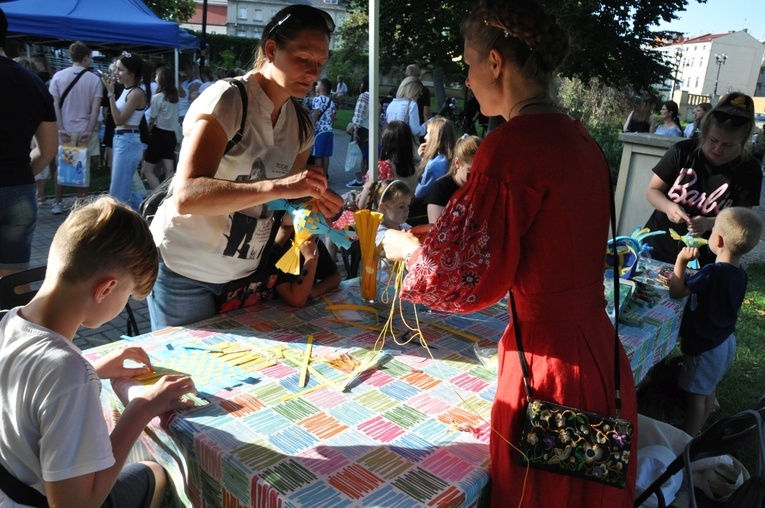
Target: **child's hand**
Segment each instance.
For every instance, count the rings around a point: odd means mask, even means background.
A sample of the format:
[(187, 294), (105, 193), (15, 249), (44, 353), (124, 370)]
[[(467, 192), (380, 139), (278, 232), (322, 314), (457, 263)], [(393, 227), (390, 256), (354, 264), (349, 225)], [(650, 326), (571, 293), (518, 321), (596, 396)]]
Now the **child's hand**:
[(149, 405), (149, 411), (152, 416), (157, 416), (169, 411), (194, 406), (193, 400), (182, 400), (183, 395), (190, 394), (198, 394), (193, 381), (189, 376), (181, 375), (167, 375), (161, 377), (157, 382), (141, 394), (140, 398), (145, 400)]
[(301, 244), (300, 249), (301, 253), (305, 260), (312, 259), (317, 256), (317, 247), (315, 237), (311, 236)]
[(678, 254), (677, 261), (684, 265), (691, 261), (691, 260), (695, 259), (699, 257), (699, 252), (698, 248), (684, 247)]
[[(101, 379), (112, 379), (120, 377), (135, 377), (152, 371), (150, 359), (147, 353), (140, 346), (132, 346), (113, 351), (107, 355), (99, 359), (93, 363), (96, 372)], [(125, 360), (131, 360), (144, 365), (142, 367), (128, 368), (124, 366)]]

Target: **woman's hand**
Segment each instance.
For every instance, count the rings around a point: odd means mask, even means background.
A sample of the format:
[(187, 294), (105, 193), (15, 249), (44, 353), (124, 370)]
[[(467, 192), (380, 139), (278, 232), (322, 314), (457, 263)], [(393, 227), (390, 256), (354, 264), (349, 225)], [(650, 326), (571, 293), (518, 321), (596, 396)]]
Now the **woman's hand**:
[(427, 143), (423, 143), (418, 146), (417, 152), (420, 157), (423, 158), (425, 153), (425, 150)]
[(408, 255), (412, 253), (420, 247), (420, 242), (412, 233), (390, 229), (385, 234), (382, 243), (383, 249), (387, 258), (392, 261), (404, 261)]
[(679, 204), (672, 202), (670, 202), (665, 212), (670, 221), (677, 224), (686, 223), (690, 229), (691, 222), (691, 218)]
[(113, 94), (115, 87), (115, 82), (113, 76), (110, 74), (100, 73), (100, 77), (103, 84), (107, 90), (108, 93)]
[(690, 219), (688, 226), (688, 231), (694, 236), (699, 236), (709, 231), (713, 228), (714, 224), (714, 219), (700, 216), (696, 216)]
[[(120, 377), (135, 377), (152, 371), (151, 361), (148, 354), (140, 346), (132, 346), (113, 351), (107, 355), (92, 363), (100, 379), (112, 379)], [(125, 360), (131, 360), (144, 366), (141, 367), (128, 368), (124, 366)]]
[(345, 203), (343, 197), (339, 195), (333, 190), (328, 188), (317, 200), (317, 204), (321, 213), (329, 220), (337, 215), (344, 206)]

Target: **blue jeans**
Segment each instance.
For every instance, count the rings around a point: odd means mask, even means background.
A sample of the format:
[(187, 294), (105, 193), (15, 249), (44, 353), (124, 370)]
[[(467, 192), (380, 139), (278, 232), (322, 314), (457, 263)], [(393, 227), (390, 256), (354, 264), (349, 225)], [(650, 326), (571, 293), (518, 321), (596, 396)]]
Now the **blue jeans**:
[(0, 269), (17, 271), (28, 268), (31, 255), (31, 248), (33, 235), (36, 225), (38, 213), (38, 208), (34, 183), (14, 186), (0, 187)]
[(216, 306), (215, 297), (220, 294), (223, 284), (201, 282), (178, 274), (169, 269), (164, 263), (160, 260), (158, 276), (152, 291), (147, 298), (147, 302), (150, 315), (151, 326), (153, 331), (169, 326), (180, 326), (199, 321), (214, 316), (216, 312)]
[(118, 135), (115, 131), (113, 143), (113, 158), (109, 194), (130, 206), (137, 211), (142, 199), (133, 189), (133, 174), (137, 171), (143, 156), (143, 146), (141, 142), (139, 133), (126, 133)]

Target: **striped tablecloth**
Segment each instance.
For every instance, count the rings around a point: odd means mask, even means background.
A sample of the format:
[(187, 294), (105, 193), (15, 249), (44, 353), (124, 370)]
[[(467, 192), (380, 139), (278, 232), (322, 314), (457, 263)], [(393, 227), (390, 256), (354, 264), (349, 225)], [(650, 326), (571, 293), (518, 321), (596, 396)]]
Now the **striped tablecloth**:
[[(433, 313), (418, 307), (419, 323), (430, 349), (426, 350), (416, 340), (400, 346), (388, 335), (378, 355), (372, 350), (391, 305), (380, 304), (368, 310), (331, 308), (335, 305), (359, 304), (357, 284), (347, 280), (338, 292), (306, 308), (296, 309), (276, 303), (222, 315), (192, 326), (167, 329), (85, 351), (86, 357), (95, 358), (125, 344), (139, 344), (149, 352), (159, 372), (184, 372), (192, 376), (200, 393), (196, 408), (155, 418), (134, 457), (152, 455), (168, 470), (176, 488), (176, 503), (183, 506), (268, 507), (475, 506), (488, 482), (490, 408), (496, 386), (496, 373), (478, 360), (474, 345), (491, 352), (507, 323), (507, 304), (500, 303), (476, 315), (462, 316)], [(143, 388), (136, 381), (104, 382), (105, 411), (111, 421), (118, 418), (124, 400)], [(308, 335), (314, 338), (306, 388), (298, 387)], [(370, 365), (343, 389), (351, 371), (360, 364)], [(399, 317), (393, 323), (399, 341), (407, 330)], [(404, 303), (408, 324), (415, 324), (410, 303)], [(237, 351), (224, 356), (219, 351)]]
[[(490, 360), (509, 318), (505, 300), (477, 314), (462, 316), (433, 312), (418, 306), (417, 316), (429, 350), (416, 341), (398, 345), (389, 334), (373, 353), (391, 306), (383, 303), (363, 308), (357, 281), (344, 281), (339, 291), (300, 310), (276, 302), (219, 316), (188, 327), (171, 328), (88, 350), (83, 354), (91, 360), (127, 344), (139, 344), (149, 352), (159, 373), (183, 372), (192, 376), (200, 393), (195, 408), (155, 419), (134, 451), (132, 460), (153, 457), (170, 473), (178, 506), (219, 507), (343, 507), (476, 506), (488, 481), (490, 410), (496, 386), (496, 372), (478, 359)], [(654, 306), (631, 305), (624, 314), (643, 321), (635, 326), (621, 325), (619, 330), (637, 382), (675, 346), (683, 303), (671, 299), (661, 287)], [(107, 420), (114, 424), (126, 400), (142, 387), (135, 380), (105, 382), (102, 396)], [(307, 386), (298, 387), (309, 334), (313, 340)], [(393, 322), (398, 342), (412, 336), (399, 316)], [(412, 305), (404, 302), (405, 322), (416, 325)], [(368, 366), (354, 378), (347, 375), (360, 367)]]

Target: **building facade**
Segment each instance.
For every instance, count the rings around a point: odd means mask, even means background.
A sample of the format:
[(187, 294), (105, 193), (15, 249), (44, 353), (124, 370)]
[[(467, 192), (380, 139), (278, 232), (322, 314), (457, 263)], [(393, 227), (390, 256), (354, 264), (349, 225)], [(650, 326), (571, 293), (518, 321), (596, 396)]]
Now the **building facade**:
[[(674, 69), (672, 78), (663, 84), (667, 91), (681, 90), (696, 95), (720, 96), (732, 91), (737, 91), (755, 96), (758, 88), (758, 78), (762, 80), (763, 59), (765, 55), (765, 45), (752, 36), (745, 30), (720, 34), (709, 34), (687, 39), (680, 38), (672, 43), (655, 49), (664, 54), (665, 59)], [(764, 85), (760, 85), (760, 93), (765, 92)]]
[[(346, 7), (342, 0), (301, 0), (300, 2), (283, 0), (208, 0), (207, 19), (207, 33), (216, 33), (258, 39), (262, 37), (264, 28), (275, 14), (285, 7), (297, 3), (308, 4), (325, 11), (331, 16), (337, 28), (341, 26), (347, 15)], [(197, 0), (197, 11), (189, 22), (180, 26), (201, 32), (202, 26), (202, 0)], [(330, 49), (335, 49), (338, 45), (338, 36), (333, 35), (330, 45)]]

